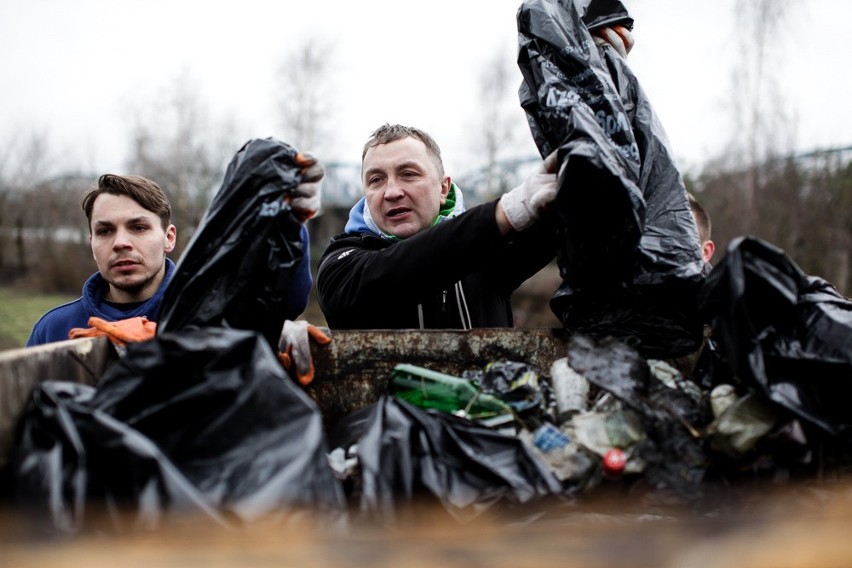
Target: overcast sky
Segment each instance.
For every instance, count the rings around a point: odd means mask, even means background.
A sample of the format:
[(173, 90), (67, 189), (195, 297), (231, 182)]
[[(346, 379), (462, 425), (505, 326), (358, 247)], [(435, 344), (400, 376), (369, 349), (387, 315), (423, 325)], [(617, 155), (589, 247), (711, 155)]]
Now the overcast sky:
[[(122, 170), (130, 122), (128, 108), (153, 99), (169, 82), (187, 71), (213, 118), (229, 115), (248, 138), (277, 135), (280, 129), (274, 105), (275, 73), (284, 56), (305, 37), (323, 37), (335, 42), (339, 69), (335, 119), (339, 134), (332, 158), (358, 161), (364, 138), (382, 122), (399, 122), (425, 128), (442, 144), (449, 171), (464, 170), (469, 148), (459, 147), (474, 123), (478, 71), (496, 50), (515, 61), (517, 0), (431, 0), (425, 3), (396, 0), (316, 0), (309, 2), (246, 0), (227, 2), (209, 0), (0, 0), (0, 144), (29, 131), (47, 132), (53, 148), (68, 159), (68, 165), (98, 172)], [(635, 20), (636, 45), (628, 60), (665, 126), (674, 151), (683, 169), (700, 162), (731, 139), (725, 106), (731, 95), (731, 71), (737, 55), (731, 0), (623, 0)], [(852, 90), (848, 28), (852, 19), (852, 3), (847, 0), (809, 0), (798, 4), (783, 36), (773, 47), (785, 63), (769, 69), (795, 113), (799, 149), (852, 145), (852, 118), (847, 101)]]

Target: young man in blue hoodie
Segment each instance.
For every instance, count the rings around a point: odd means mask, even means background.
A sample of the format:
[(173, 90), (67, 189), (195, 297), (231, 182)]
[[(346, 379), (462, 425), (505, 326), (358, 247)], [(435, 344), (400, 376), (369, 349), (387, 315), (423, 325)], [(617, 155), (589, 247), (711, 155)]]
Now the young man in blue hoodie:
[[(85, 193), (80, 204), (88, 220), (92, 250), (98, 269), (84, 284), (81, 298), (52, 309), (42, 316), (32, 330), (26, 346), (31, 346), (68, 339), (71, 328), (89, 328), (89, 318), (94, 316), (110, 322), (144, 316), (150, 321), (157, 321), (165, 289), (175, 269), (175, 264), (166, 256), (175, 248), (176, 228), (171, 222), (171, 206), (165, 194), (158, 184), (141, 176), (104, 174), (100, 177), (97, 186)], [(309, 257), (309, 237), (306, 227), (302, 224), (301, 239), (306, 251), (290, 282), (292, 300), (285, 315), (286, 319), (295, 319), (305, 309), (312, 284)], [(303, 178), (292, 198), (291, 205), (303, 212), (307, 220), (319, 209), (321, 180), (325, 169), (312, 157), (303, 174)], [(282, 338), (282, 343), (307, 342), (307, 334), (302, 332), (293, 337)]]
[(53, 308), (41, 317), (32, 330), (27, 347), (67, 339), (71, 328), (87, 328), (90, 316), (112, 321), (142, 316), (156, 322), (165, 286), (174, 271), (175, 265), (167, 256), (174, 248), (176, 241), (176, 228), (171, 222), (171, 206), (165, 194), (157, 183), (140, 176), (104, 174), (99, 178), (97, 186), (91, 189), (83, 196), (81, 204), (88, 220), (91, 247), (98, 269), (84, 284), (81, 297), (69, 303)]

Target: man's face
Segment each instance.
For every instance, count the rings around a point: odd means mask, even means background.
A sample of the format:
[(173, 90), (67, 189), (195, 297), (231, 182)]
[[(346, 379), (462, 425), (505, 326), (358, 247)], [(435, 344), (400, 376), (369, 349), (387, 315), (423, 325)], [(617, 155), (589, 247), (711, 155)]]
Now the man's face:
[(437, 166), (423, 142), (411, 137), (368, 148), (363, 163), (363, 184), (367, 204), (378, 227), (385, 233), (404, 238), (409, 237), (431, 226), (434, 222), (448, 194), (451, 180), (448, 176), (439, 177)]
[(146, 300), (155, 293), (165, 274), (165, 255), (175, 247), (176, 228), (170, 224), (165, 231), (158, 216), (144, 208), (129, 196), (106, 194), (99, 195), (94, 203), (91, 214), (91, 248), (100, 273), (110, 286), (105, 299), (116, 302), (132, 302)]

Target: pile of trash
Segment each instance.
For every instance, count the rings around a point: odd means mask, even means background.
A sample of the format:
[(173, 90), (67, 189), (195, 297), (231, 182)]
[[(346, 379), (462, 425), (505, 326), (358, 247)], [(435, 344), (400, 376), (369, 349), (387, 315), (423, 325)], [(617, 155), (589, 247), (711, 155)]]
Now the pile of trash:
[(596, 339), (577, 333), (570, 336), (565, 356), (554, 361), (550, 369), (536, 369), (521, 361), (498, 361), (455, 377), (409, 364), (396, 365), (383, 399), (341, 421), (329, 435), (331, 464), (356, 512), (385, 522), (395, 520), (406, 507), (427, 497), (438, 502), (457, 519), (465, 520), (491, 507), (540, 506), (543, 514), (556, 502), (584, 500), (614, 486), (629, 491), (633, 498), (707, 511), (718, 505), (720, 492), (777, 482), (838, 480), (852, 473), (852, 416), (846, 408), (852, 394), (852, 303), (825, 280), (804, 274), (782, 251), (758, 239), (746, 237), (734, 240), (700, 292), (701, 308), (708, 322), (704, 344), (686, 373), (672, 360), (648, 359), (618, 337)]
[(840, 479), (852, 472), (852, 416), (844, 409), (852, 393), (852, 303), (824, 280), (804, 274), (782, 251), (756, 238), (735, 239), (702, 290), (702, 305), (709, 322), (704, 345), (686, 377), (671, 361), (645, 358), (635, 348), (616, 338), (595, 339), (576, 333), (569, 338), (566, 354), (543, 371), (517, 361), (499, 361), (456, 377), (405, 364), (395, 367), (385, 398), (342, 423), (330, 437), (332, 466), (361, 512), (385, 521), (396, 518), (398, 507), (426, 494), (440, 502), (455, 517), (463, 520), (492, 506), (552, 505), (555, 500), (581, 500), (594, 495), (601, 486), (623, 488), (644, 499), (707, 511), (724, 490), (780, 481)]

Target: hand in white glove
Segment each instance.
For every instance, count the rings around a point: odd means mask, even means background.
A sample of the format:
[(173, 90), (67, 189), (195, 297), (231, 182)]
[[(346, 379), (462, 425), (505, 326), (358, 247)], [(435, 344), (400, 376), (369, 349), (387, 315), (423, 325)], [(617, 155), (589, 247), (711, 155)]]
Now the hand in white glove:
[(594, 31), (593, 36), (594, 40), (597, 45), (609, 44), (625, 59), (634, 45), (634, 39), (630, 30), (623, 26), (620, 26), (606, 27)]
[(557, 177), (555, 172), (557, 163), (557, 154), (555, 150), (543, 162), (537, 171), (525, 180), (521, 185), (502, 195), (499, 204), (512, 229), (520, 231), (532, 225), (539, 217), (542, 210), (555, 199), (557, 192)]
[(301, 182), (292, 193), (290, 201), (291, 208), (298, 214), (302, 221), (312, 218), (319, 209), (321, 201), (321, 181), (325, 173), (325, 167), (310, 153), (299, 153), (296, 157), (296, 162), (301, 168)]
[(317, 343), (323, 345), (330, 343), (332, 339), (316, 327), (303, 320), (294, 321), (285, 320), (279, 341), (279, 352), (278, 356), (284, 368), (292, 374), (301, 385), (307, 385), (312, 381), (315, 371), (310, 348), (310, 340), (313, 339)]

